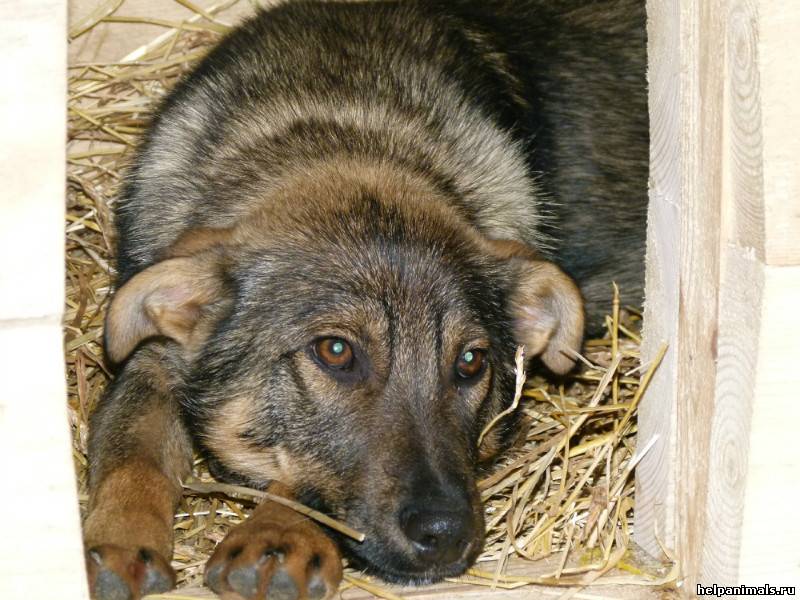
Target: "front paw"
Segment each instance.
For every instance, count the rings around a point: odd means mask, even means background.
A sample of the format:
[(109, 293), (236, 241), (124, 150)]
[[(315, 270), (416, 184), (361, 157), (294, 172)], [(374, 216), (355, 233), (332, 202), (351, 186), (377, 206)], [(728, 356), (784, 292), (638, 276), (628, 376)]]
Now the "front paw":
[(289, 522), (246, 522), (233, 530), (218, 546), (206, 566), (205, 581), (210, 588), (224, 598), (252, 600), (320, 600), (330, 598), (334, 595), (342, 578), (342, 570), (340, 554), (335, 544), (318, 526), (298, 515)]
[(86, 565), (91, 597), (96, 600), (137, 600), (145, 595), (166, 592), (175, 586), (175, 574), (165, 558), (154, 551), (145, 548), (129, 549), (109, 544), (105, 544), (92, 547), (86, 551)]

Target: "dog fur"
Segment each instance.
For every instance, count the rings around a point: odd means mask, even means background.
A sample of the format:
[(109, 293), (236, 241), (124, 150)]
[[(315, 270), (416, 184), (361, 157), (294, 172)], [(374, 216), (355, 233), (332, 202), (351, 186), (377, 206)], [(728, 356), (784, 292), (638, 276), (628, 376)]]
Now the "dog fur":
[[(639, 0), (403, 0), (367, 3), (294, 1), (263, 11), (227, 36), (163, 102), (131, 168), (119, 206), (118, 289), (107, 318), (106, 352), (122, 369), (90, 421), (90, 507), (85, 533), (93, 594), (100, 599), (127, 590), (132, 596), (171, 587), (171, 515), (195, 445), (218, 479), (277, 490), (330, 513), (368, 534), (363, 543), (337, 538), (304, 518), (289, 527), (275, 503), (265, 503), (216, 550), (205, 577), (214, 590), (247, 598), (330, 596), (341, 578), (338, 549), (387, 580), (427, 582), (462, 573), (483, 549), (483, 512), (475, 482), (476, 468), (505, 448), (514, 433), (515, 415), (505, 418), (477, 448), (478, 434), (513, 398), (513, 356), (518, 343), (556, 374), (570, 370), (587, 323), (596, 330), (612, 279), (637, 303), (642, 297), (647, 171), (647, 129), (644, 8)], [(319, 356), (319, 341), (345, 341), (353, 357), (348, 369), (334, 369)], [(415, 536), (428, 526), (449, 528), (453, 538), (422, 550)], [(483, 357), (485, 367), (470, 379), (453, 367), (466, 355)]]

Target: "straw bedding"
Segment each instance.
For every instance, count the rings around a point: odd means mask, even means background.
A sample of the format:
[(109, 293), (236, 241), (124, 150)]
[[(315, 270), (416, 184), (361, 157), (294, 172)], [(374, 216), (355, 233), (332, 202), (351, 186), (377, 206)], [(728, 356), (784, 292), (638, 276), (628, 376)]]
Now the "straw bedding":
[[(517, 379), (525, 426), (516, 446), (481, 479), (480, 488), (486, 503), (487, 543), (479, 563), (463, 580), (500, 588), (542, 583), (553, 585), (583, 585), (611, 580), (669, 588), (675, 581), (675, 566), (643, 561), (632, 549), (633, 467), (648, 445), (636, 450), (636, 407), (655, 365), (640, 365), (638, 352), (640, 315), (634, 308), (621, 308), (609, 283), (608, 336), (587, 342), (579, 373), (555, 384), (536, 377)], [(110, 377), (101, 346), (103, 319), (113, 285), (113, 207), (122, 172), (157, 100), (218, 40), (225, 27), (202, 16), (198, 8), (196, 17), (164, 39), (138, 50), (134, 59), (112, 64), (74, 64), (69, 72), (68, 212), (66, 226), (66, 311), (64, 323), (69, 412), (81, 508), (85, 510), (87, 421)], [(174, 562), (180, 586), (201, 584), (205, 560), (230, 527), (242, 521), (255, 504), (255, 497), (213, 485), (201, 459), (196, 460), (194, 480), (208, 483), (188, 489), (175, 516), (176, 544)], [(504, 576), (507, 560), (533, 560), (555, 555), (557, 568), (541, 577), (525, 578)], [(343, 586), (371, 587), (364, 576), (350, 571)], [(396, 597), (378, 585), (372, 592), (385, 597)]]

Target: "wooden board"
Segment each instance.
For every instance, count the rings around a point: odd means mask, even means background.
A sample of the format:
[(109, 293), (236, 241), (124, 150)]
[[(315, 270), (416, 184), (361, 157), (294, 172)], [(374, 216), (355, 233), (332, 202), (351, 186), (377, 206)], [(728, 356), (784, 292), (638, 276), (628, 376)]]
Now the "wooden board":
[(643, 341), (641, 351), (644, 363), (653, 360), (663, 342), (672, 343), (639, 408), (639, 444), (646, 444), (657, 435), (658, 439), (636, 469), (636, 537), (639, 544), (656, 557), (660, 554), (659, 537), (674, 548), (676, 471), (672, 468), (675, 436), (676, 404), (673, 400), (676, 396), (677, 353), (673, 342), (677, 338), (679, 263), (677, 254), (676, 233), (680, 227), (681, 169), (681, 138), (674, 133), (680, 130), (680, 85), (677, 50), (680, 45), (679, 7), (676, 2), (653, 0), (648, 2), (648, 74), (651, 141), (650, 198), (648, 213), (646, 289)]
[[(409, 587), (392, 586), (378, 581), (373, 581), (377, 586), (399, 598), (418, 600), (482, 600), (488, 598), (495, 600), (530, 600), (536, 598), (559, 598), (569, 591), (575, 600), (667, 600), (673, 597), (670, 593), (661, 591), (654, 587), (634, 585), (593, 585), (587, 588), (566, 588), (528, 585), (511, 590), (504, 590), (458, 582), (445, 582), (431, 586)], [(553, 572), (557, 567), (559, 558), (555, 556), (535, 562), (529, 562), (513, 557), (508, 566), (507, 574), (533, 577)], [(165, 595), (148, 597), (144, 600), (212, 600), (218, 597), (206, 588), (182, 588)], [(343, 600), (371, 600), (378, 598), (373, 593), (344, 583), (339, 597)], [(493, 571), (493, 563), (478, 565), (483, 570)], [(614, 571), (610, 576), (621, 575)]]
[(766, 266), (762, 270), (763, 298), (759, 339), (750, 341), (759, 348), (757, 365), (754, 371), (754, 403), (749, 435), (749, 453), (745, 471), (735, 474), (748, 482), (744, 491), (740, 553), (740, 579), (747, 583), (768, 582), (774, 585), (800, 585), (800, 523), (795, 517), (797, 501), (800, 496), (800, 467), (797, 425), (800, 421), (800, 403), (798, 399), (798, 349), (800, 345), (800, 267)]
[(767, 108), (762, 111), (764, 194), (769, 200), (765, 206), (765, 219), (767, 231), (765, 255), (767, 265), (800, 265), (800, 169), (797, 164), (800, 153), (800, 104), (797, 100), (800, 77), (800, 61), (798, 57), (798, 32), (800, 28), (800, 2), (784, 0), (760, 0), (758, 4), (759, 20), (757, 42), (762, 105)]
[(0, 262), (0, 451), (5, 508), (0, 549), (0, 598), (66, 598), (80, 600), (87, 597), (76, 491), (67, 418), (61, 324), (64, 296), (64, 254), (65, 124), (66, 10), (62, 0), (0, 0), (0, 73), (4, 74), (0, 99), (0, 211)]
[[(786, 353), (775, 353), (797, 329), (797, 311), (788, 307), (799, 298), (792, 268), (772, 265), (794, 265), (800, 245), (800, 195), (793, 192), (798, 170), (788, 163), (800, 138), (796, 102), (775, 100), (800, 94), (800, 76), (789, 82), (783, 74), (796, 72), (797, 35), (790, 39), (782, 22), (797, 23), (800, 4), (749, 0), (652, 0), (648, 2), (651, 100), (651, 199), (644, 359), (648, 360), (664, 340), (670, 343), (669, 355), (642, 404), (639, 422), (640, 444), (658, 434), (659, 442), (637, 468), (636, 540), (651, 552), (660, 552), (659, 540), (677, 552), (689, 590), (696, 585), (800, 581), (800, 533), (784, 502), (800, 483), (797, 455), (777, 457), (776, 440), (790, 440), (797, 420), (790, 404), (800, 384), (800, 375), (787, 364)], [(769, 512), (770, 497), (774, 507), (785, 507), (786, 512)], [(785, 418), (774, 418), (779, 405)]]

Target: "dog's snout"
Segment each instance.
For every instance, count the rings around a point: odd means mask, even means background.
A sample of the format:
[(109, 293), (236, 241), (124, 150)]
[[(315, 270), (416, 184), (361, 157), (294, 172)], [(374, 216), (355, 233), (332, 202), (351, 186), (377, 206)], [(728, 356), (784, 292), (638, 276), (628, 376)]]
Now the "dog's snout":
[(426, 506), (410, 506), (401, 513), (401, 528), (413, 545), (420, 560), (439, 565), (449, 565), (462, 559), (474, 534), (472, 514), (468, 511), (433, 505)]

